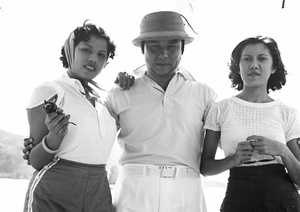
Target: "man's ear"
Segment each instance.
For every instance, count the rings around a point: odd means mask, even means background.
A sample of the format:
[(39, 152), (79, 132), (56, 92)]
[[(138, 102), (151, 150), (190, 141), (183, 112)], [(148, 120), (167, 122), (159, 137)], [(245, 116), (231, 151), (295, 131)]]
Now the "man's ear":
[(141, 43), (141, 50), (142, 54), (144, 54), (145, 42), (143, 40)]

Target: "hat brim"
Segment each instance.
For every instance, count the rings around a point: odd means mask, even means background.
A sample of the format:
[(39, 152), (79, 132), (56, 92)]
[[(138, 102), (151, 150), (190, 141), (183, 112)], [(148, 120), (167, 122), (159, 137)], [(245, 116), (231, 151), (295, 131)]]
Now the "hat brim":
[(132, 41), (132, 43), (136, 46), (140, 47), (142, 41), (165, 40), (184, 40), (185, 42), (185, 44), (187, 44), (191, 43), (194, 39), (193, 37), (189, 37), (188, 34), (181, 31), (173, 31), (171, 32), (165, 31), (161, 32), (154, 32), (144, 33), (139, 36)]

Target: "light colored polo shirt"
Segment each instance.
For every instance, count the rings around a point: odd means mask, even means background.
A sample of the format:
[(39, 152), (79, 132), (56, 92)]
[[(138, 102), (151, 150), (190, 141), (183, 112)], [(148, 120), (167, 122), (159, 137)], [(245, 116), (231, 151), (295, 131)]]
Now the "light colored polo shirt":
[(216, 95), (214, 91), (206, 85), (197, 81), (188, 80), (190, 76), (184, 76), (184, 72), (178, 71), (170, 82), (165, 92), (159, 85), (144, 74), (139, 78), (137, 78), (134, 85), (128, 90), (124, 91), (117, 87), (114, 87), (109, 94), (106, 102), (107, 106), (111, 113), (116, 119), (121, 128), (120, 132), (118, 136), (118, 141), (123, 151), (120, 160), (120, 164), (141, 164), (164, 165), (181, 165), (191, 167), (199, 171), (200, 163), (200, 153), (202, 148), (203, 138), (203, 122), (210, 105), (216, 100)]
[(68, 131), (56, 155), (61, 158), (77, 162), (89, 164), (106, 164), (116, 135), (116, 124), (114, 119), (110, 115), (107, 109), (104, 105), (97, 102), (95, 107), (83, 96), (84, 90), (81, 84), (78, 80), (71, 78), (66, 74), (56, 81), (44, 83), (36, 88), (29, 103), (28, 108), (32, 108), (42, 104), (44, 100), (48, 100), (56, 94), (58, 94), (58, 99), (56, 103), (58, 107), (63, 109), (65, 114), (71, 114), (70, 122), (74, 122), (76, 126), (69, 124)]

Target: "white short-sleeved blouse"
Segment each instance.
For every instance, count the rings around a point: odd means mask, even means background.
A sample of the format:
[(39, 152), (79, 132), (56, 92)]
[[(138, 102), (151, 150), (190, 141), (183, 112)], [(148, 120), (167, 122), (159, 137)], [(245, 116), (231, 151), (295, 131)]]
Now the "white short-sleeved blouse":
[(95, 107), (93, 107), (83, 94), (84, 90), (81, 84), (78, 80), (70, 78), (67, 74), (52, 82), (47, 82), (37, 87), (34, 91), (29, 103), (28, 108), (32, 108), (42, 104), (44, 100), (48, 100), (56, 94), (59, 96), (56, 103), (58, 107), (63, 109), (65, 114), (71, 114), (70, 121), (75, 123), (76, 126), (69, 124), (68, 131), (56, 155), (61, 158), (77, 162), (91, 164), (106, 164), (112, 148), (113, 142), (115, 141), (116, 131), (116, 127), (115, 120), (110, 115), (105, 105), (97, 102)]
[[(300, 129), (298, 113), (295, 109), (284, 105), (281, 101), (277, 100), (267, 103), (253, 103), (242, 100), (236, 97), (230, 97), (213, 105), (207, 117), (204, 128), (216, 131), (221, 131), (220, 145), (223, 150), (226, 157), (235, 153), (238, 143), (246, 140), (247, 137), (253, 135), (263, 136), (280, 142), (285, 144), (291, 140), (300, 137)], [(274, 163), (282, 163), (281, 157), (276, 157), (260, 155), (255, 151), (251, 161), (257, 161), (247, 165), (260, 165)], [(267, 162), (260, 162), (265, 160), (271, 160)]]

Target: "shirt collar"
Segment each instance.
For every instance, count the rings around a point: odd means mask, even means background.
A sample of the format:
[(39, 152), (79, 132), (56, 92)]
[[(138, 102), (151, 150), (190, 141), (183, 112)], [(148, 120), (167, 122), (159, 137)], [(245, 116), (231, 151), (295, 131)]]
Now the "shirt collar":
[[(177, 71), (176, 71), (174, 76), (179, 75), (181, 75), (187, 82), (187, 80), (192, 81), (196, 81), (194, 77), (186, 70), (180, 67), (178, 67)], [(139, 74), (140, 75), (144, 78), (148, 79), (148, 78), (145, 73), (146, 73), (146, 70), (142, 70), (144, 71), (140, 71)]]
[(192, 75), (186, 70), (180, 67), (177, 69), (176, 75), (177, 74), (178, 74), (182, 75), (185, 79), (186, 80), (192, 81), (196, 81)]
[(74, 87), (76, 87), (77, 90), (81, 93), (85, 93), (85, 91), (80, 81), (76, 79), (72, 78), (71, 79), (67, 73), (65, 73), (60, 79), (65, 82)]

